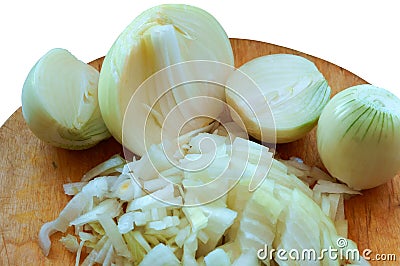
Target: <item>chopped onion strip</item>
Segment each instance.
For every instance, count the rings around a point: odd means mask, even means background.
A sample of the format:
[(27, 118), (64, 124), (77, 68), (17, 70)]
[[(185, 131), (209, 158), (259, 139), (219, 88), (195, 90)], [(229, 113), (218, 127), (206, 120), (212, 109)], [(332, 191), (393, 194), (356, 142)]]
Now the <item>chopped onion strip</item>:
[(111, 242), (109, 239), (107, 241), (100, 250), (99, 250), (95, 259), (95, 262), (99, 263), (103, 263), (107, 255), (109, 248), (112, 247)]
[(337, 211), (336, 209), (335, 221), (345, 220), (344, 202), (344, 198), (343, 195), (340, 195), (339, 201), (338, 204)]
[(185, 240), (183, 248), (183, 254), (182, 261), (183, 265), (196, 265), (196, 260), (195, 258), (196, 252), (198, 248), (197, 234), (193, 232), (192, 232), (186, 240)]
[(144, 249), (133, 236), (133, 231), (131, 231), (126, 234), (123, 235), (123, 237), (127, 244), (128, 248), (132, 255), (135, 261), (136, 262), (140, 262), (146, 254), (147, 253)]
[(117, 226), (114, 222), (112, 218), (112, 217), (105, 213), (106, 214), (102, 214), (98, 215), (98, 219), (105, 232), (109, 238), (118, 255), (131, 259), (132, 257), (124, 240), (121, 233), (118, 230)]
[(313, 166), (310, 171), (309, 176), (316, 179), (317, 180), (324, 180), (332, 182), (336, 182), (336, 179), (332, 177), (328, 174), (320, 169), (320, 168)]
[(139, 231), (133, 231), (131, 234), (132, 236), (140, 245), (146, 252), (149, 252), (151, 249), (150, 245), (147, 242), (143, 236)]
[(174, 196), (174, 188), (173, 184), (169, 184), (163, 188), (145, 196), (135, 199), (129, 203), (127, 207), (127, 211), (133, 211), (141, 209), (143, 210), (160, 207), (168, 206)]
[(186, 239), (189, 235), (191, 230), (191, 226), (189, 225), (187, 225), (187, 226), (180, 230), (176, 236), (175, 239), (175, 241), (179, 248), (182, 248), (184, 243)]
[(361, 192), (350, 188), (346, 185), (344, 184), (334, 183), (329, 181), (323, 180), (318, 180), (317, 184), (314, 186), (313, 190), (316, 191), (323, 193), (337, 193), (355, 195), (359, 194), (359, 195), (363, 194)]
[(79, 248), (79, 244), (76, 237), (72, 235), (68, 234), (67, 236), (61, 238), (60, 241), (65, 247), (68, 251), (75, 253)]
[(196, 232), (206, 227), (208, 222), (208, 218), (205, 215), (200, 207), (183, 207), (182, 209), (191, 226), (191, 231)]
[(337, 212), (340, 199), (340, 197), (343, 195), (334, 193), (332, 194), (328, 194), (328, 197), (330, 205), (330, 211), (329, 215), (332, 221), (335, 221), (336, 214)]
[(39, 234), (39, 244), (45, 256), (48, 256), (50, 249), (51, 245), (50, 236), (56, 232), (58, 231), (54, 226), (54, 225), (56, 222), (55, 220), (44, 224), (41, 228)]
[(231, 264), (228, 254), (222, 249), (218, 248), (215, 249), (204, 257), (204, 261), (206, 265), (207, 266), (217, 265), (222, 266), (230, 266)]
[(197, 236), (200, 241), (205, 244), (208, 242), (209, 238), (209, 237), (203, 230), (199, 230)]
[(175, 255), (169, 247), (164, 245), (165, 244), (160, 243), (152, 249), (150, 251), (143, 259), (140, 265), (141, 266), (151, 266), (160, 265), (177, 266), (181, 265)]
[(66, 206), (61, 212), (59, 216), (55, 221), (54, 225), (57, 230), (62, 232), (66, 231), (68, 227), (70, 222), (78, 217), (82, 212), (85, 208), (85, 203), (89, 202), (88, 199), (90, 197), (82, 192), (80, 192), (70, 200)]
[(95, 260), (98, 254), (98, 252), (97, 251), (93, 249), (89, 254), (90, 255), (87, 255), (85, 259), (82, 263), (81, 266), (91, 266), (95, 264)]
[(79, 245), (79, 247), (77, 253), (75, 262), (75, 266), (79, 266), (80, 259), (83, 246), (84, 246), (85, 241), (81, 241)]
[(123, 201), (130, 201), (134, 199), (136, 193), (135, 192), (135, 186), (139, 186), (135, 182), (128, 178), (118, 183), (113, 186), (112, 191), (112, 196), (120, 199)]
[(77, 182), (73, 183), (68, 183), (63, 185), (64, 193), (67, 195), (71, 195), (71, 196), (75, 195), (80, 192), (85, 185), (89, 183), (87, 182)]
[(99, 198), (101, 198), (105, 196), (108, 191), (108, 184), (107, 177), (100, 177), (90, 181), (87, 185), (82, 188), (82, 193), (92, 197), (95, 196)]
[(39, 244), (42, 248), (44, 255), (48, 256), (51, 245), (50, 236), (58, 231), (65, 232), (68, 227), (70, 222), (81, 214), (82, 210), (85, 208), (85, 204), (88, 200), (86, 194), (79, 193), (70, 200), (66, 206), (61, 212), (58, 218), (53, 221), (44, 224), (41, 229), (39, 233)]
[(100, 241), (99, 239), (96, 244), (93, 248), (98, 251), (102, 249), (102, 248), (109, 239), (106, 235), (103, 234), (101, 238), (100, 237)]
[(101, 163), (90, 170), (82, 177), (81, 182), (85, 182), (89, 181), (95, 177), (100, 175), (110, 169), (121, 166), (126, 162), (119, 154), (116, 154), (106, 161), (102, 163)]
[(93, 242), (96, 242), (97, 241), (97, 237), (92, 234), (84, 232), (79, 232), (79, 236), (81, 240)]
[(108, 250), (105, 258), (102, 265), (105, 266), (109, 266), (113, 263), (112, 262), (114, 255), (114, 250), (112, 245), (111, 244)]
[(98, 220), (98, 215), (101, 214), (106, 213), (112, 218), (118, 216), (121, 211), (121, 204), (115, 199), (107, 199), (103, 201), (97, 206), (90, 211), (80, 216), (74, 220), (70, 222), (70, 225), (75, 225), (79, 226), (83, 225), (87, 223), (93, 222)]
[(125, 234), (134, 229), (134, 224), (136, 216), (134, 212), (127, 212), (119, 217), (118, 222), (118, 226), (117, 224), (118, 229), (121, 234)]
[(150, 192), (154, 192), (160, 189), (161, 189), (169, 184), (171, 182), (166, 181), (165, 179), (159, 178), (158, 179), (154, 179), (150, 180), (144, 182), (144, 188), (145, 190)]

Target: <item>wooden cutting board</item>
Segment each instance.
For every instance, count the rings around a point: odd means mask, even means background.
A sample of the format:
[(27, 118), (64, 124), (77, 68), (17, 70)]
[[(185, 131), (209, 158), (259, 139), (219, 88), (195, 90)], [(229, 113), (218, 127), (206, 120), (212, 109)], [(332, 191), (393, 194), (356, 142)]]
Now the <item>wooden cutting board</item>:
[[(83, 151), (69, 151), (47, 145), (35, 137), (26, 126), (19, 108), (6, 122), (0, 129), (0, 212), (0, 265), (74, 265), (74, 255), (68, 252), (58, 241), (62, 234), (60, 232), (52, 236), (53, 243), (49, 257), (44, 257), (38, 245), (37, 236), (42, 224), (56, 218), (62, 208), (66, 205), (70, 198), (63, 193), (62, 184), (72, 181), (78, 181), (87, 170), (117, 153), (122, 154), (122, 147), (113, 139), (109, 139), (90, 149)], [(346, 212), (349, 223), (349, 238), (358, 243), (360, 251), (367, 248), (372, 250), (371, 258), (379, 253), (388, 254), (395, 254), (400, 262), (400, 175), (384, 185), (364, 192), (363, 196), (357, 196), (345, 202)], [(327, 79), (334, 94), (350, 86), (367, 82), (353, 74), (329, 62), (286, 48), (266, 43), (232, 38), (231, 42), (234, 50), (236, 67), (258, 56), (277, 53), (289, 53), (303, 56), (314, 62)], [(292, 143), (278, 146), (277, 151), (283, 157), (296, 156), (304, 159), (307, 164), (323, 167), (316, 149), (315, 129), (301, 140)], [(95, 68), (100, 69), (103, 57), (90, 63)], [(371, 262), (371, 264), (382, 265), (399, 265), (395, 262)]]

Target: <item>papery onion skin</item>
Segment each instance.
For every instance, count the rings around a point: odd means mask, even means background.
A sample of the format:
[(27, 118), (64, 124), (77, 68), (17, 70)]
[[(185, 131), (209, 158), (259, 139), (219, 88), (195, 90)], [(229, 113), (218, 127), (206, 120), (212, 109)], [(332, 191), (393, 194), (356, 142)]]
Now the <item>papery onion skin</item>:
[(95, 145), (99, 142), (110, 137), (110, 135), (102, 119), (97, 97), (97, 87), (99, 72), (91, 66), (79, 60), (68, 51), (60, 48), (54, 48), (41, 57), (28, 74), (23, 87), (21, 101), (22, 99), (22, 114), (28, 126), (35, 135), (42, 140), (54, 146), (74, 150), (80, 150), (89, 148)]
[(368, 84), (363, 84), (346, 89), (334, 96), (323, 111), (319, 120), (317, 132), (317, 143), (319, 153), (323, 163), (331, 175), (355, 189), (359, 190), (372, 188), (386, 183), (400, 171), (400, 99), (388, 91)]
[[(122, 143), (122, 132), (124, 115), (132, 95), (145, 80), (158, 71), (173, 64), (193, 60), (209, 60), (219, 62), (233, 66), (233, 51), (226, 33), (218, 22), (210, 14), (203, 10), (192, 6), (177, 4), (168, 4), (154, 7), (149, 9), (133, 20), (131, 24), (121, 33), (105, 57), (100, 74), (99, 87), (99, 99), (101, 112), (105, 122), (111, 133), (116, 140)], [(159, 113), (158, 120), (165, 118), (166, 111), (170, 110), (180, 102), (190, 97), (202, 95), (198, 90), (190, 90), (183, 93), (166, 96), (167, 100), (157, 112)], [(140, 134), (143, 130), (142, 125), (138, 125), (138, 129), (133, 127), (129, 134), (134, 138), (140, 139), (128, 149), (138, 155), (142, 155), (146, 152)], [(221, 87), (221, 91), (209, 90), (205, 95), (224, 100), (224, 92)], [(145, 137), (152, 139), (151, 135), (162, 130), (149, 119), (152, 128)], [(145, 102), (149, 99), (145, 99), (140, 103), (151, 108), (155, 102)], [(160, 34), (162, 41), (162, 45), (158, 43), (153, 35)], [(157, 95), (160, 89), (150, 89), (149, 95)], [(212, 119), (208, 119), (206, 124), (198, 124), (198, 128), (207, 125)], [(145, 111), (137, 113), (139, 117), (145, 115)], [(209, 108), (217, 110), (216, 105)], [(168, 26), (173, 26), (172, 32)]]
[[(326, 80), (314, 63), (303, 57), (290, 54), (273, 54), (256, 58), (244, 64), (228, 78), (227, 85), (226, 96), (227, 102), (239, 114), (245, 125), (250, 135), (259, 140), (269, 142), (286, 143), (294, 141), (299, 139), (306, 135), (310, 130), (314, 128), (323, 109), (329, 100), (331, 90)], [(265, 99), (257, 99), (258, 103), (262, 101), (267, 102), (273, 117), (274, 121), (268, 121), (268, 118), (262, 116), (268, 111), (262, 105), (254, 104), (247, 106), (241, 97), (251, 102), (252, 95), (246, 92), (246, 86), (241, 84), (240, 72), (242, 72), (250, 77), (255, 82)], [(233, 94), (232, 90), (239, 90)], [(271, 135), (276, 132), (276, 137)]]

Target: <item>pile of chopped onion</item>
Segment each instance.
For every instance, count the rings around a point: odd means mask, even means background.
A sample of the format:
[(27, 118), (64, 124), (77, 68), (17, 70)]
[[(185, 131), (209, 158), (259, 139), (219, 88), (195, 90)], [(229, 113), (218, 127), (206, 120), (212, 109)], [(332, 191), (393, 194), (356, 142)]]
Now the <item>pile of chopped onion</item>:
[[(257, 256), (257, 251), (266, 245), (270, 248), (298, 249), (313, 248), (318, 251), (330, 247), (346, 250), (357, 247), (350, 239), (346, 247), (338, 247), (337, 240), (341, 237), (347, 238), (347, 224), (344, 213), (343, 195), (360, 193), (337, 182), (318, 168), (306, 166), (300, 159), (294, 158), (288, 161), (277, 161), (265, 146), (237, 137), (229, 144), (227, 136), (205, 133), (199, 133), (181, 140), (180, 152), (174, 152), (176, 161), (172, 162), (163, 154), (162, 145), (153, 145), (140, 160), (128, 162), (118, 155), (114, 156), (91, 170), (78, 182), (64, 185), (65, 194), (74, 196), (56, 220), (44, 224), (39, 235), (39, 241), (45, 255), (49, 254), (51, 244), (50, 237), (56, 231), (66, 232), (68, 227), (74, 226), (74, 235), (67, 234), (60, 240), (69, 251), (76, 253), (76, 265), (182, 265), (252, 265), (282, 263), (277, 257), (261, 261)], [(208, 158), (207, 147), (199, 145), (211, 139), (214, 146), (213, 160), (207, 167), (198, 171), (184, 171)], [(330, 263), (338, 265), (349, 262), (344, 257)], [(350, 263), (367, 263), (363, 261), (350, 261)], [(221, 191), (229, 192), (220, 195)]]

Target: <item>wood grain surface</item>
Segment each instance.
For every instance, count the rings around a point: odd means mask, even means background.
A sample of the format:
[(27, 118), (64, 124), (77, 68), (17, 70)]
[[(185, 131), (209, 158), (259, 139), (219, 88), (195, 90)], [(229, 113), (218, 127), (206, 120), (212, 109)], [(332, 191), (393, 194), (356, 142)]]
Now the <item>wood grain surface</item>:
[[(122, 154), (122, 147), (112, 138), (90, 149), (83, 151), (70, 151), (52, 147), (36, 138), (27, 127), (19, 108), (0, 129), (0, 212), (0, 265), (73, 265), (75, 261), (74, 255), (68, 252), (58, 241), (62, 234), (58, 233), (51, 237), (53, 243), (49, 256), (44, 257), (38, 245), (37, 235), (42, 224), (56, 218), (61, 210), (70, 200), (69, 196), (64, 195), (62, 185), (71, 181), (78, 181), (87, 170), (117, 153)], [(396, 254), (398, 262), (381, 262), (371, 261), (371, 265), (400, 265), (400, 176), (396, 176), (393, 180), (377, 188), (366, 191), (361, 195), (345, 201), (346, 213), (349, 223), (349, 238), (357, 242), (360, 249), (371, 249), (371, 259), (377, 254)], [(367, 82), (355, 75), (329, 62), (286, 48), (261, 42), (237, 39), (231, 39), (237, 67), (258, 56), (277, 53), (289, 53), (303, 56), (314, 62), (326, 78), (334, 94), (348, 87)], [(299, 156), (308, 164), (323, 167), (316, 148), (315, 129), (302, 139), (295, 142), (278, 146), (277, 151), (281, 157)], [(100, 70), (103, 57), (90, 63)]]

